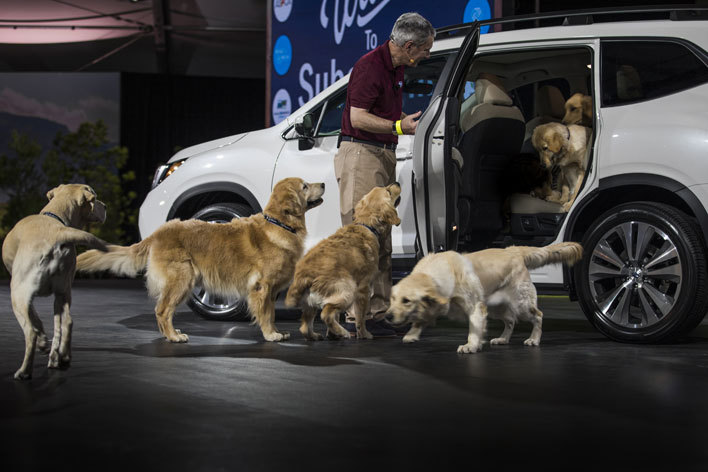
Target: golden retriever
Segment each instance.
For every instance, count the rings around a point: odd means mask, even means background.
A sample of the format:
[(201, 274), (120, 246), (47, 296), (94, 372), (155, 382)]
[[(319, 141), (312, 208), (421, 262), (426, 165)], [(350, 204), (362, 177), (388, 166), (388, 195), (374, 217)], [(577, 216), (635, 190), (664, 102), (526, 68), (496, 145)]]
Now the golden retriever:
[(74, 277), (76, 261), (75, 245), (82, 245), (94, 248), (106, 249), (106, 243), (93, 235), (79, 229), (91, 222), (105, 222), (105, 205), (97, 199), (96, 193), (90, 186), (81, 184), (67, 184), (58, 186), (47, 193), (48, 203), (38, 215), (30, 215), (19, 221), (7, 235), (2, 246), (2, 257), (4, 264), (11, 276), (11, 299), (13, 311), (23, 331), (25, 339), (25, 353), (23, 363), (14, 375), (14, 379), (30, 379), (32, 374), (34, 354), (37, 347), (45, 353), (47, 349), (47, 337), (32, 302), (34, 297), (54, 294), (54, 331), (48, 364), (49, 368), (68, 367), (71, 359), (71, 347), (72, 319), (70, 313), (72, 281)]
[(592, 128), (593, 120), (592, 97), (581, 93), (576, 93), (567, 100), (565, 104), (565, 114), (561, 122), (567, 125), (579, 125)]
[(108, 252), (90, 251), (80, 255), (77, 260), (78, 270), (89, 272), (108, 270), (118, 275), (135, 276), (146, 267), (147, 291), (157, 299), (155, 310), (159, 331), (171, 342), (188, 342), (188, 336), (173, 327), (172, 319), (176, 308), (199, 283), (212, 293), (245, 297), (254, 322), (258, 324), (265, 339), (269, 341), (281, 341), (289, 338), (289, 332), (279, 333), (274, 323), (276, 297), (291, 281), (296, 262), (302, 257), (306, 235), (305, 212), (321, 204), (325, 187), (323, 183), (308, 183), (298, 178), (286, 178), (277, 183), (263, 212), (246, 218), (235, 218), (230, 223), (216, 224), (198, 220), (168, 221), (141, 242), (128, 247), (109, 245)]
[(488, 316), (504, 321), (504, 330), (500, 337), (491, 340), (491, 344), (507, 344), (518, 319), (527, 320), (533, 324), (531, 335), (523, 344), (531, 346), (539, 346), (542, 330), (542, 312), (538, 309), (536, 289), (531, 280), (528, 270), (553, 263), (573, 264), (582, 258), (582, 248), (578, 243), (567, 242), (541, 247), (511, 247), (504, 249), (489, 249), (467, 254), (461, 254), (453, 251), (431, 254), (421, 259), (410, 274), (393, 287), (389, 312), (395, 325), (409, 321), (413, 324), (402, 340), (406, 343), (418, 341), (423, 327), (434, 324), (436, 317), (448, 315), (465, 317), (469, 323), (468, 343), (458, 346), (457, 353), (474, 353), (481, 350)]
[(573, 203), (582, 184), (587, 166), (586, 157), (590, 129), (576, 124), (567, 126), (559, 123), (548, 123), (535, 128), (532, 137), (532, 143), (539, 155), (542, 166), (549, 170), (549, 180), (540, 188), (534, 190), (533, 195), (560, 204), (564, 212), (568, 211)]
[(321, 340), (323, 336), (313, 331), (313, 323), (317, 308), (322, 308), (321, 317), (327, 327), (327, 336), (331, 338), (350, 338), (349, 333), (337, 321), (340, 312), (351, 310), (356, 320), (357, 338), (369, 339), (373, 337), (365, 327), (364, 316), (368, 313), (372, 279), (378, 271), (379, 249), (382, 240), (391, 230), (391, 225), (399, 225), (401, 221), (396, 210), (401, 191), (400, 185), (396, 183), (385, 187), (375, 187), (358, 202), (354, 210), (353, 223), (346, 225), (311, 249), (297, 264), (293, 281), (284, 300), (287, 306), (301, 305), (303, 309), (300, 331), (308, 340)]

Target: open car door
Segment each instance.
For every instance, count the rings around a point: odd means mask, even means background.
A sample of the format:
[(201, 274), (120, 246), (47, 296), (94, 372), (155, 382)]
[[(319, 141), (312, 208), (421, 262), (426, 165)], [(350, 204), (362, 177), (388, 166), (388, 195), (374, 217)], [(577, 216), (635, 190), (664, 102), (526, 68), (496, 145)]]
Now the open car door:
[[(459, 27), (457, 31), (464, 28), (469, 30), (446, 79), (442, 94), (436, 96), (419, 121), (413, 145), (414, 158), (413, 162), (412, 185), (414, 192), (414, 205), (418, 238), (418, 249), (424, 254), (457, 249), (459, 216), (457, 208), (457, 198), (462, 166), (462, 159), (456, 147), (460, 134), (460, 105), (461, 90), (464, 86), (466, 70), (478, 47), (480, 31), (479, 24), (475, 23)], [(454, 31), (454, 27), (440, 33), (448, 34)]]

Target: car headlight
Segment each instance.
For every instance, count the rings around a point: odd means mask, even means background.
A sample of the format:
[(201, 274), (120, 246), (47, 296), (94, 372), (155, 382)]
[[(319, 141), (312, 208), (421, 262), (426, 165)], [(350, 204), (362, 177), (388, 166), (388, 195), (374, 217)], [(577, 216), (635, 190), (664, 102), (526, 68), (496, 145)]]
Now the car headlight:
[(187, 159), (183, 159), (174, 162), (159, 166), (156, 170), (154, 176), (151, 188), (155, 188), (158, 185), (168, 177), (180, 167)]

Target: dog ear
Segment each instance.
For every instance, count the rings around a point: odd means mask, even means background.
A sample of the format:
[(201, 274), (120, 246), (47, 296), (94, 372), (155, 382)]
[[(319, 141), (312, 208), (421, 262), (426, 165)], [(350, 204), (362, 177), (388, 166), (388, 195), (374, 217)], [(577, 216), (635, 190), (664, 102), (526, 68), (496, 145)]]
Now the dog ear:
[(384, 222), (388, 224), (397, 226), (400, 225), (401, 221), (395, 209), (387, 208), (385, 214), (384, 218)]
[(443, 306), (449, 304), (449, 299), (447, 299), (438, 295), (433, 295), (427, 294), (421, 299), (427, 306), (438, 305)]
[(86, 186), (82, 188), (82, 192), (83, 200), (84, 202), (88, 201), (89, 202), (93, 202), (96, 198), (96, 194), (90, 187)]
[(48, 191), (46, 195), (47, 199), (51, 201), (55, 194), (55, 193), (61, 186), (62, 185), (60, 185)]
[(289, 216), (302, 217), (304, 213), (303, 205), (298, 191), (290, 190), (284, 194), (283, 201), (280, 202), (284, 214)]
[(562, 135), (558, 132), (554, 132), (551, 136), (549, 142), (549, 147), (555, 155), (559, 154), (561, 150), (567, 149), (567, 143), (565, 143)]
[(582, 99), (582, 111), (585, 116), (589, 118), (592, 118), (592, 97), (588, 95), (584, 95)]
[(388, 194), (393, 198), (394, 202), (393, 206), (396, 207), (400, 204), (400, 200), (401, 188), (399, 183), (396, 182), (386, 187)]

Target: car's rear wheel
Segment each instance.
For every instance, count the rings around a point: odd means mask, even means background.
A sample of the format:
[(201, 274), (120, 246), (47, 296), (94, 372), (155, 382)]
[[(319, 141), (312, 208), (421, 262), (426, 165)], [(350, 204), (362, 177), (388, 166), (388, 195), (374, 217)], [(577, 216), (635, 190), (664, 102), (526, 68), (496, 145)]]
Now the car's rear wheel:
[(601, 332), (610, 338), (622, 342), (649, 343), (669, 341), (693, 329), (703, 318), (708, 308), (708, 293), (706, 289), (706, 251), (700, 230), (694, 219), (671, 206), (648, 202), (635, 202), (618, 206), (599, 217), (590, 227), (583, 240), (584, 258), (575, 270), (576, 284), (579, 301), (588, 320)]
[[(234, 296), (224, 296), (207, 291), (202, 286), (196, 286), (187, 300), (187, 304), (194, 312), (207, 319), (214, 320), (244, 320), (248, 318), (247, 304), (244, 300)], [(220, 203), (207, 206), (194, 214), (192, 218), (211, 222), (216, 224), (229, 222), (234, 218), (246, 217), (253, 213), (252, 209), (246, 205), (233, 203)]]

